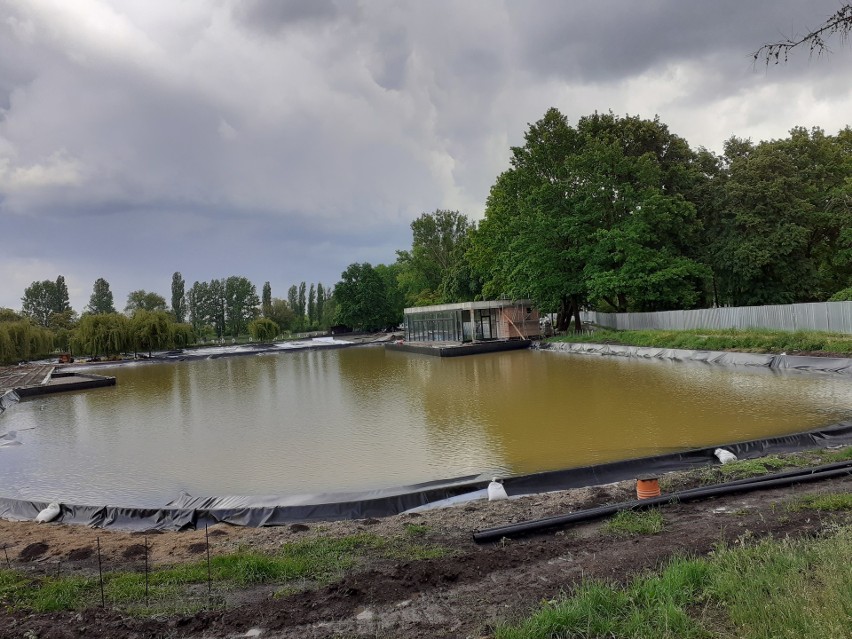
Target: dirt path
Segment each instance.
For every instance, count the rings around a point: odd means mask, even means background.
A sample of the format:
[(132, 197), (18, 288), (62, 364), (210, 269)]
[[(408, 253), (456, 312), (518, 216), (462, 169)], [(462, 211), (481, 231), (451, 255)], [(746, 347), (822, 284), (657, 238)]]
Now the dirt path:
[[(83, 612), (30, 615), (15, 611), (0, 617), (0, 637), (36, 636), (42, 639), (74, 637), (237, 637), (257, 628), (267, 638), (344, 637), (487, 637), (492, 623), (529, 613), (540, 601), (552, 598), (585, 577), (621, 580), (681, 553), (705, 554), (721, 541), (732, 543), (745, 536), (811, 535), (839, 520), (850, 522), (850, 514), (833, 515), (790, 510), (784, 505), (807, 493), (852, 492), (852, 478), (664, 507), (665, 531), (653, 537), (620, 538), (607, 534), (599, 522), (495, 544), (477, 545), (471, 539), (472, 529), (535, 518), (630, 498), (633, 487), (628, 483), (567, 491), (502, 502), (478, 502), (442, 510), (387, 518), (278, 528), (252, 529), (221, 526), (211, 529), (211, 552), (224, 553), (240, 547), (273, 551), (284, 542), (320, 536), (340, 536), (366, 531), (386, 537), (401, 536), (412, 522), (426, 527), (425, 540), (452, 549), (455, 555), (438, 559), (395, 562), (383, 557), (369, 557), (333, 585), (273, 598), (268, 587), (231, 593), (227, 609), (161, 619), (130, 617), (117, 611), (92, 609)], [(60, 525), (0, 522), (0, 548), (6, 543), (11, 566), (37, 574), (57, 569), (91, 572), (95, 544), (99, 537), (105, 562), (111, 569), (138, 565), (141, 535)], [(151, 559), (157, 565), (198, 559), (205, 550), (204, 531), (150, 535)]]

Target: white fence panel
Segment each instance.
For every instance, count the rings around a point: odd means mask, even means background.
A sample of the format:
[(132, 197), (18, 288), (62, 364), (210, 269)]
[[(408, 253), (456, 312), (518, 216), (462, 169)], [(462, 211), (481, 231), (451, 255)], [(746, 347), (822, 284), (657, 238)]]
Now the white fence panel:
[(823, 302), (798, 304), (737, 307), (641, 313), (603, 313), (588, 311), (581, 313), (582, 320), (606, 327), (621, 330), (665, 329), (679, 330), (686, 329), (762, 328), (785, 330), (816, 330), (852, 333), (852, 302)]

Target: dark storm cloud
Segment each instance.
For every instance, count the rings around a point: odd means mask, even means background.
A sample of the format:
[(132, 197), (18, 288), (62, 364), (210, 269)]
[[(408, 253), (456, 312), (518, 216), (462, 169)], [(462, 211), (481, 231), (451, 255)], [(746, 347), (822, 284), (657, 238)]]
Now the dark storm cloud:
[(303, 24), (318, 24), (332, 22), (344, 14), (334, 0), (243, 0), (233, 6), (234, 17), (240, 22), (251, 28), (272, 34), (276, 33), (289, 26)]
[(746, 137), (782, 136), (793, 125), (840, 127), (851, 110), (847, 74), (850, 52), (843, 46), (828, 60), (810, 60), (805, 50), (780, 67), (755, 67), (748, 55), (764, 42), (813, 27), (838, 8), (836, 0), (807, 3), (756, 1), (449, 2), (220, 0), (174, 3), (134, 0), (0, 0), (0, 213), (4, 230), (20, 238), (0, 253), (0, 304), (17, 306), (25, 283), (64, 273), (85, 303), (95, 278), (115, 273), (114, 291), (146, 288), (167, 294), (170, 274), (179, 269), (189, 281), (242, 273), (259, 285), (268, 278), (279, 296), (295, 280), (333, 282), (351, 261), (390, 262), (410, 241), (409, 222), (420, 213), (446, 207), (479, 217), (493, 179), (507, 166), (510, 145), (520, 143), (527, 124), (555, 105), (572, 121), (596, 109), (660, 118), (693, 145), (719, 146), (731, 133)]
[(738, 0), (717, 0), (713, 2), (670, 0), (651, 2), (626, 2), (622, 0), (600, 0), (593, 3), (550, 3), (547, 11), (528, 11), (520, 2), (508, 5), (512, 14), (512, 21), (518, 28), (525, 65), (533, 72), (573, 81), (614, 82), (675, 61), (699, 60), (706, 57), (730, 66), (741, 67), (752, 62), (750, 54), (766, 42), (806, 33), (835, 11), (838, 5), (837, 0), (820, 0), (804, 4), (795, 0), (764, 0), (745, 2)]

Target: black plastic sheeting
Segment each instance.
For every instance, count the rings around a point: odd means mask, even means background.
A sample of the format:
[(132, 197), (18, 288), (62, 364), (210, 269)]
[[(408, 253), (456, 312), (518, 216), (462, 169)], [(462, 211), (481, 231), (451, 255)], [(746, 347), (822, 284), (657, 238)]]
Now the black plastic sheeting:
[[(185, 494), (162, 508), (142, 508), (61, 504), (61, 512), (56, 521), (106, 528), (111, 527), (129, 530), (187, 530), (218, 523), (248, 526), (271, 526), (303, 521), (334, 520), (389, 516), (428, 504), (485, 488), (490, 480), (479, 476), (469, 476), (455, 479), (373, 491), (290, 497), (194, 497)], [(509, 496), (530, 494), (616, 482), (647, 474), (658, 474), (718, 463), (713, 453), (717, 446), (683, 452), (507, 478), (503, 482)], [(852, 422), (845, 421), (827, 428), (783, 436), (737, 443), (722, 446), (742, 459), (779, 453), (852, 444)], [(49, 503), (0, 498), (0, 518), (11, 520), (33, 520)]]
[(609, 344), (556, 342), (539, 344), (538, 349), (583, 354), (694, 362), (732, 366), (744, 366), (759, 367), (780, 370), (793, 370), (803, 372), (848, 374), (852, 376), (852, 359), (779, 354), (768, 354), (645, 347)]
[(6, 410), (10, 406), (19, 401), (19, 397), (14, 390), (9, 390), (4, 392), (0, 392), (0, 414)]

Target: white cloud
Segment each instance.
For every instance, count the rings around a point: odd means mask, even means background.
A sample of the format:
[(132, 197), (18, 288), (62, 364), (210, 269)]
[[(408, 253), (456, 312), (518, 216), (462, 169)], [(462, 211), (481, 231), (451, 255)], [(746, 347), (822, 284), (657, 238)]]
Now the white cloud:
[(49, 187), (79, 185), (83, 180), (83, 167), (81, 162), (62, 149), (53, 153), (42, 162), (27, 165), (15, 166), (11, 158), (0, 156), (0, 190), (8, 193)]

